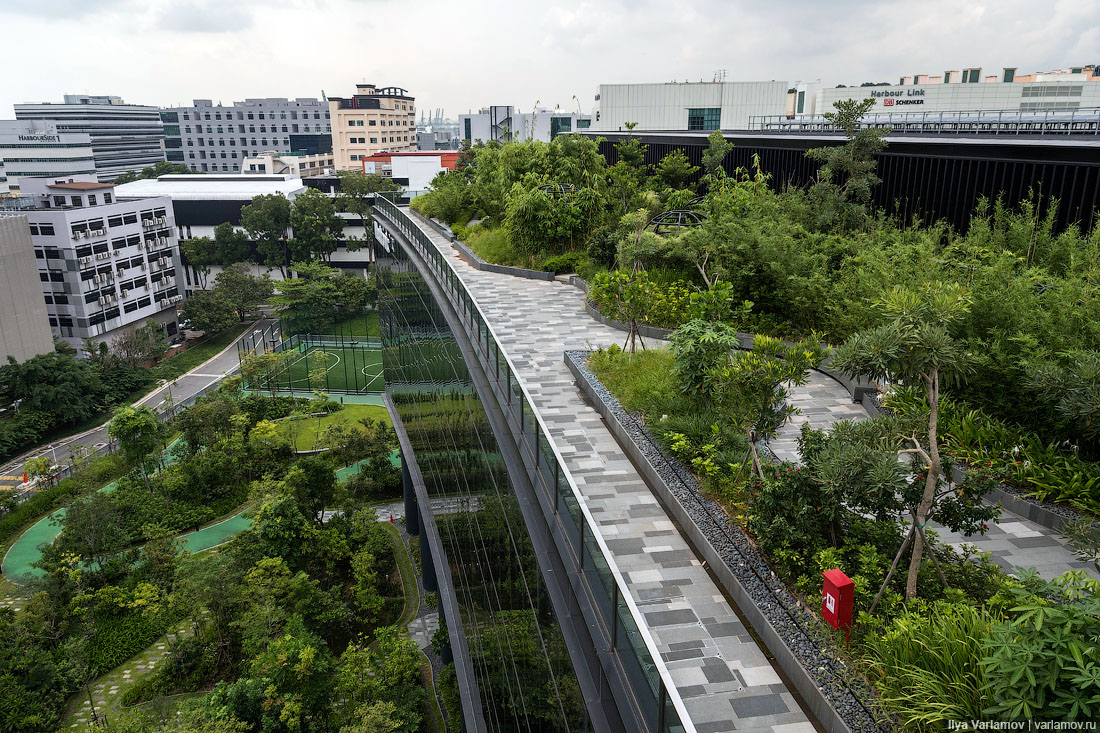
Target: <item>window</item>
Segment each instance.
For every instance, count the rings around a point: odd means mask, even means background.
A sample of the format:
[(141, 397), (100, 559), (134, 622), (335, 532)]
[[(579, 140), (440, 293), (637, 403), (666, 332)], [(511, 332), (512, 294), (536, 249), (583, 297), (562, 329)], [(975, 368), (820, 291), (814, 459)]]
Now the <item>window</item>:
[(123, 219), (125, 224), (137, 224), (137, 214), (134, 212), (130, 212), (123, 215)]
[(560, 134), (570, 132), (572, 128), (571, 125), (571, 118), (567, 117), (551, 117), (551, 140)]
[(64, 207), (66, 202), (64, 196), (54, 195), (53, 200), (55, 206)]
[(369, 122), (369, 126), (376, 126), (376, 120), (372, 119)]
[(1003, 72), (1003, 82), (1009, 83), (1014, 82), (1014, 78), (1016, 69), (1014, 68), (1005, 68)]
[(111, 193), (107, 192), (103, 193), (104, 204), (111, 204), (112, 202), (112, 197)]
[(43, 223), (39, 225), (40, 235), (51, 236), (55, 234), (54, 226), (50, 223)]
[(79, 207), (83, 204), (80, 196), (71, 196), (70, 199), (71, 205), (75, 207)]
[(375, 145), (378, 141), (377, 137), (371, 137), (370, 140), (371, 143), (375, 143)]
[(98, 206), (98, 201), (97, 196), (94, 194), (89, 194), (88, 199), (89, 206)]
[(720, 125), (720, 108), (689, 108), (688, 113), (688, 130), (711, 130), (718, 129)]
[(799, 91), (797, 95), (797, 103), (796, 112), (800, 114), (804, 112), (805, 91)]

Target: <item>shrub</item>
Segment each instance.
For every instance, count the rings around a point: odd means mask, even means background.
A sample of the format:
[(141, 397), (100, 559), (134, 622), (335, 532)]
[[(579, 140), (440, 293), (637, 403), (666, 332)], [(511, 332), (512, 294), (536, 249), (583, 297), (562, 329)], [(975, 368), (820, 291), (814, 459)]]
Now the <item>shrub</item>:
[(1084, 571), (1070, 571), (1049, 582), (1041, 580), (1034, 571), (1027, 571), (1021, 577), (1024, 587), (1010, 587), (1006, 592), (1015, 604), (1009, 611), (1015, 615), (1007, 621), (993, 625), (985, 645), (986, 658), (982, 661), (988, 680), (985, 689), (992, 703), (983, 713), (1017, 719), (1032, 719), (1070, 721), (1100, 719), (1100, 595), (1100, 581), (1088, 577)]
[(907, 728), (919, 731), (942, 730), (948, 721), (977, 720), (985, 717), (988, 680), (987, 671), (981, 663), (983, 645), (995, 620), (987, 611), (964, 604), (938, 602), (929, 607), (909, 610), (882, 626), (877, 633), (868, 634), (863, 659), (870, 677), (886, 703), (901, 719)]
[(542, 269), (548, 272), (552, 272), (556, 274), (575, 273), (587, 259), (583, 252), (568, 252), (563, 254), (554, 256), (547, 259), (543, 262)]

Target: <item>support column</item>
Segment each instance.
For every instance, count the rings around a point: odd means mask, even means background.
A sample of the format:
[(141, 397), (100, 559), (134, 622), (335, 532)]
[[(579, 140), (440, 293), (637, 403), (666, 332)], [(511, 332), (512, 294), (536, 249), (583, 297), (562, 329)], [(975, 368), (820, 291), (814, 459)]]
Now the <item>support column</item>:
[(419, 509), (411, 476), (403, 453), (401, 459), (401, 474), (406, 522), (406, 531), (412, 536), (420, 535), (420, 522)]
[(430, 546), (428, 542), (426, 533), (420, 533), (420, 540), (421, 563), (424, 587), (427, 592), (438, 592), (438, 584), (436, 574), (436, 570)]

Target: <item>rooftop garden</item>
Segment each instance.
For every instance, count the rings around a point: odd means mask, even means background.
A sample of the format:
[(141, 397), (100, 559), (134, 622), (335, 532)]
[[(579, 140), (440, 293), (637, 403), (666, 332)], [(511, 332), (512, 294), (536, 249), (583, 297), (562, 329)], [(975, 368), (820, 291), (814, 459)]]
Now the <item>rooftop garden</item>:
[[(979, 719), (1093, 720), (1100, 715), (1100, 669), (1098, 665), (1100, 583), (1078, 570), (1049, 581), (1027, 573), (1006, 574), (985, 556), (956, 551), (936, 540), (931, 520), (961, 533), (983, 533), (1000, 511), (980, 499), (999, 482), (1083, 513), (1087, 519), (1070, 529), (1083, 557), (1100, 564), (1100, 532), (1090, 522), (1100, 511), (1100, 229), (1054, 229), (1056, 202), (1035, 195), (1022, 202), (980, 201), (965, 231), (937, 222), (898, 219), (870, 204), (877, 180), (873, 154), (887, 145), (880, 130), (857, 131), (855, 123), (867, 110), (856, 103), (841, 103), (834, 120), (849, 133), (847, 144), (808, 153), (820, 165), (816, 183), (804, 189), (775, 187), (766, 170), (724, 168), (730, 144), (714, 133), (699, 169), (679, 150), (649, 167), (642, 143), (629, 137), (617, 145), (617, 161), (609, 166), (592, 140), (562, 135), (550, 143), (478, 144), (464, 151), (460, 168), (437, 176), (432, 190), (411, 204), (423, 215), (442, 220), (482, 258), (500, 264), (579, 273), (589, 282), (591, 303), (625, 328), (622, 345), (592, 353), (589, 366), (627, 409), (640, 414), (648, 430), (693, 473), (810, 609), (820, 605), (821, 571), (838, 567), (855, 580), (857, 617), (848, 656), (907, 730), (946, 730), (948, 721)], [(827, 358), (832, 369), (874, 378), (884, 389), (885, 416), (824, 431), (803, 430), (797, 464), (774, 461), (756, 447), (791, 415), (783, 396)], [(640, 341), (642, 324), (674, 329), (667, 347)], [(966, 465), (965, 479), (954, 481), (954, 465)], [(737, 350), (748, 337), (754, 349)]]

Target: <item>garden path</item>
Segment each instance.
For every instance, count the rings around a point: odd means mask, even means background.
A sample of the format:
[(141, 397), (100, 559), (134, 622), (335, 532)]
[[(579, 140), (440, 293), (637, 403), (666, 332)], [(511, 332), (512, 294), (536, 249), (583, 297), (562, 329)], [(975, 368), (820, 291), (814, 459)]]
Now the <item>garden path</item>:
[(425, 225), (421, 227), (448, 261), (493, 326), (500, 345), (516, 367), (583, 497), (600, 527), (601, 533), (662, 655), (693, 722), (700, 731), (781, 731), (785, 733), (810, 733), (814, 728), (722, 593), (622, 450), (595, 409), (586, 404), (563, 359), (563, 351), (621, 343), (623, 334), (586, 316), (582, 291), (560, 282), (531, 280), (477, 270), (459, 258), (449, 242)]
[[(933, 522), (930, 526), (944, 543), (958, 550), (964, 545), (973, 545), (983, 552), (989, 552), (996, 563), (1010, 571), (1019, 568), (1035, 568), (1042, 577), (1049, 579), (1073, 569), (1083, 569), (1091, 575), (1100, 578), (1092, 564), (1078, 560), (1062, 535), (1003, 508), (1000, 518), (990, 525), (985, 535), (965, 536)], [(850, 394), (839, 382), (820, 372), (814, 371), (805, 385), (791, 388), (789, 402), (803, 411), (780, 429), (769, 443), (771, 450), (782, 460), (799, 462), (797, 443), (802, 424), (807, 422), (817, 429), (827, 428), (842, 420), (862, 420), (869, 416), (862, 404), (852, 402)]]

